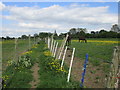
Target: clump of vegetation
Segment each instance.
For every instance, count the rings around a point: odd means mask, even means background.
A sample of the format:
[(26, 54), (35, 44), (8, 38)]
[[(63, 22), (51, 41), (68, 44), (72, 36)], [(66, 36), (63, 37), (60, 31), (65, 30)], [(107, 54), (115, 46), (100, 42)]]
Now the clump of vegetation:
[(35, 61), (31, 59), (31, 57), (32, 51), (26, 51), (28, 52), (24, 52), (24, 54), (21, 54), (23, 55), (19, 57), (18, 61), (9, 60), (7, 63), (7, 67), (5, 71), (4, 71), (2, 76), (3, 76), (2, 78), (4, 82), (3, 87), (4, 88), (29, 88), (32, 86), (28, 83), (33, 80), (32, 71), (30, 69), (33, 65), (33, 64)]
[(78, 83), (73, 82), (67, 83), (67, 76), (68, 72), (67, 71), (67, 67), (61, 68), (60, 66), (61, 60), (56, 60), (55, 58), (51, 57), (51, 56), (47, 49), (43, 48), (45, 47), (45, 43), (41, 42), (42, 43), (39, 48), (40, 53), (41, 53), (39, 57), (40, 61), (39, 63), (40, 71), (39, 69), (40, 78), (40, 82), (37, 87), (40, 88), (71, 88), (80, 86), (78, 84)]

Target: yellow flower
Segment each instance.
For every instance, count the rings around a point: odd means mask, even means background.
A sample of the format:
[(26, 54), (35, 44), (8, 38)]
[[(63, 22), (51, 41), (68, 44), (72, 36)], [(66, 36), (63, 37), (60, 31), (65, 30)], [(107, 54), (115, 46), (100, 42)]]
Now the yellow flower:
[(5, 83), (4, 86), (5, 87), (6, 87)]
[[(87, 42), (96, 42), (109, 43), (113, 43), (111, 44), (116, 43), (120, 43), (120, 41), (112, 41), (100, 40), (87, 40)], [(74, 42), (78, 42), (78, 40), (71, 40)]]
[(33, 51), (29, 51), (22, 53), (22, 55), (31, 54), (32, 52)]
[(45, 51), (44, 54), (46, 56), (51, 56), (51, 52), (49, 51)]

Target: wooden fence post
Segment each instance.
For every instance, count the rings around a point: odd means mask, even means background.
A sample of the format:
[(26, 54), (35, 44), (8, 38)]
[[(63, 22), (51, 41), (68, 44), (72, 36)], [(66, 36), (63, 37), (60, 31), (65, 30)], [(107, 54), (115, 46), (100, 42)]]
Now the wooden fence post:
[(120, 82), (119, 80), (120, 74), (120, 47), (116, 46), (114, 49), (112, 62), (111, 67), (111, 73), (110, 71), (109, 76), (107, 80), (107, 86), (105, 87), (110, 88), (118, 88), (119, 87), (118, 83)]

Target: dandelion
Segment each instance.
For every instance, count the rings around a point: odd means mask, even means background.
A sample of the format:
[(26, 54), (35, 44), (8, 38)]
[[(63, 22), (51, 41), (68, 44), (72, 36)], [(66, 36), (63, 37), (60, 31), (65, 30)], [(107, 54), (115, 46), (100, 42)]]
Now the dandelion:
[(44, 54), (46, 56), (51, 56), (51, 52), (49, 51), (45, 51)]
[(22, 55), (31, 54), (32, 52), (33, 51), (29, 51), (22, 53)]
[(6, 87), (5, 83), (4, 86), (5, 87)]

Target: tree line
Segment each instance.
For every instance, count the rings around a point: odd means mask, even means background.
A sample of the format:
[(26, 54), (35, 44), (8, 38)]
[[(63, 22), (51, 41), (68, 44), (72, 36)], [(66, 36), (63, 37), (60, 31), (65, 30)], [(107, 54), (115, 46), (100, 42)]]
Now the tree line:
[[(53, 35), (54, 34), (54, 39), (63, 39), (66, 35), (68, 33), (72, 36), (71, 37), (75, 39), (79, 37), (79, 36), (83, 36), (87, 38), (120, 38), (120, 33), (119, 33), (112, 31), (103, 30), (97, 31), (92, 31), (89, 33), (87, 33), (87, 29), (85, 28), (72, 28), (68, 31), (70, 32), (64, 33), (61, 33), (58, 35), (55, 30), (55, 33), (53, 33), (41, 32), (37, 34), (36, 32), (33, 36), (30, 37), (33, 38), (39, 38), (37, 37), (44, 38), (49, 37)], [(6, 40), (15, 39), (15, 37), (11, 37), (7, 36), (6, 37), (2, 37), (0, 38)], [(17, 38), (19, 39), (28, 39), (29, 37), (29, 35), (23, 35), (20, 37)]]

